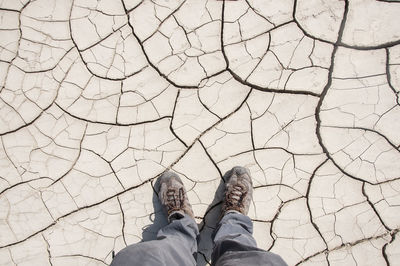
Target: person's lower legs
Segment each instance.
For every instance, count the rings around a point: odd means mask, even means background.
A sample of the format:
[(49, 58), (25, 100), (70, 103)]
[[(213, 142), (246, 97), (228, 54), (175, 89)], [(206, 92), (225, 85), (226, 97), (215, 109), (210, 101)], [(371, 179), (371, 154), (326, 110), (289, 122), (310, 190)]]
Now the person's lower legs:
[(195, 257), (197, 253), (197, 244), (199, 233), (198, 227), (194, 219), (188, 215), (184, 215), (186, 216), (176, 218), (178, 219), (173, 219), (169, 225), (159, 230), (157, 236), (157, 240), (161, 240), (166, 239), (171, 243), (172, 243), (173, 247), (179, 250), (185, 250), (185, 254), (190, 254)]
[(134, 265), (148, 266), (161, 265), (176, 265), (180, 266), (196, 265), (197, 244), (197, 240), (199, 232), (194, 217), (192, 208), (188, 200), (186, 191), (182, 181), (177, 175), (171, 172), (166, 172), (157, 180), (156, 185), (160, 201), (166, 212), (169, 222), (169, 224), (160, 230), (157, 235), (157, 240), (143, 242), (129, 246), (120, 251), (113, 260), (111, 265), (115, 266)]
[(259, 265), (282, 266), (287, 264), (277, 255), (272, 253), (258, 248), (255, 240), (252, 235), (253, 231), (253, 225), (251, 220), (247, 215), (252, 198), (253, 190), (251, 177), (248, 169), (241, 167), (235, 167), (225, 174), (225, 194), (222, 208), (223, 216), (213, 234), (214, 247), (212, 255), (212, 265), (224, 266), (239, 265)]
[(154, 265), (196, 265), (197, 237), (199, 232), (196, 224), (192, 217), (185, 215), (184, 217), (177, 219), (173, 219), (170, 224), (160, 230), (157, 235), (157, 240), (143, 242), (131, 245), (121, 250), (113, 260), (111, 266), (139, 265), (143, 266)]
[(271, 266), (287, 266), (287, 264), (283, 261), (281, 257), (273, 253), (263, 250), (257, 247), (256, 242), (252, 235), (253, 226), (250, 218), (244, 214), (227, 212), (219, 223), (213, 235), (213, 239), (215, 244), (212, 255), (212, 265), (219, 266), (245, 265), (250, 266), (262, 265)]
[(218, 225), (214, 235), (214, 242), (218, 242), (229, 239), (234, 239), (240, 241), (240, 242), (250, 246), (256, 246), (256, 242), (252, 235), (253, 231), (253, 224), (250, 218), (247, 216), (237, 212), (227, 212), (221, 220)]
[[(199, 232), (194, 218), (193, 211), (187, 197), (187, 193), (181, 180), (175, 173), (167, 172), (158, 179), (159, 183), (158, 195), (163, 206), (167, 213), (170, 224), (160, 230), (157, 236), (157, 240), (145, 242), (129, 246), (119, 252), (112, 262), (112, 266), (131, 265), (151, 266), (158, 265), (180, 265), (185, 266), (196, 265), (197, 239)], [(222, 211), (224, 215), (214, 233), (213, 238), (215, 244), (212, 256), (212, 265), (226, 266), (237, 265), (266, 265), (277, 266), (286, 265), (284, 261), (277, 255), (258, 248), (252, 235), (253, 227), (251, 219), (247, 215), (252, 197), (252, 181), (248, 170), (242, 167), (235, 167), (226, 174), (227, 179)]]
[(217, 261), (220, 256), (224, 253), (228, 251), (243, 251), (248, 250), (252, 247), (257, 249), (257, 245), (255, 240), (252, 235), (253, 231), (253, 223), (249, 217), (238, 212), (227, 212), (221, 220), (217, 226), (213, 234), (214, 247), (212, 255), (212, 261)]

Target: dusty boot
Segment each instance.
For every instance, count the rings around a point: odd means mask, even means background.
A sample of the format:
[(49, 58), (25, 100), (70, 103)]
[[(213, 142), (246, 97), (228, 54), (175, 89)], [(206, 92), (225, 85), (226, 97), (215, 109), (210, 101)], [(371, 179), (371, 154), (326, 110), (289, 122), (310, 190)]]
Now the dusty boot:
[(193, 211), (188, 199), (187, 195), (186, 190), (181, 180), (175, 173), (171, 172), (167, 172), (159, 177), (159, 189), (158, 193), (161, 203), (166, 211), (168, 216), (168, 220), (170, 223), (173, 219), (182, 218), (186, 214), (190, 216), (194, 219)]
[(249, 209), (253, 194), (252, 180), (250, 175), (249, 170), (243, 167), (236, 166), (229, 171), (225, 175), (225, 195), (222, 208), (222, 215), (224, 215), (230, 211), (237, 211), (247, 216)]

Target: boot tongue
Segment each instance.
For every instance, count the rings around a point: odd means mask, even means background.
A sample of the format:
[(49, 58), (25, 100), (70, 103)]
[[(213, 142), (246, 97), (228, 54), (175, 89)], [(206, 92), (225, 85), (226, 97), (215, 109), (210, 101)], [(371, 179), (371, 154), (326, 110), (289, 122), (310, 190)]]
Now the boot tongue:
[(171, 213), (168, 217), (169, 222), (172, 222), (174, 220), (178, 220), (184, 217), (184, 213), (181, 211), (175, 211)]

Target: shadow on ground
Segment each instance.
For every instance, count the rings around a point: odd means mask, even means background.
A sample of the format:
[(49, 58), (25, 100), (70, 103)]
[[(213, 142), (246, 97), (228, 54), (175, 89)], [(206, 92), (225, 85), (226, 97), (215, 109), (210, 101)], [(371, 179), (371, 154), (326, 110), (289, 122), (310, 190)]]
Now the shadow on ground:
[(157, 194), (156, 189), (158, 185), (158, 177), (157, 179), (152, 181), (151, 185), (153, 189), (152, 203), (153, 205), (154, 213), (150, 215), (150, 219), (152, 222), (152, 224), (147, 226), (143, 228), (142, 237), (142, 242), (153, 240), (157, 239), (157, 234), (160, 229), (164, 227), (168, 224), (168, 221), (166, 215), (163, 211), (162, 207)]
[(198, 246), (197, 266), (204, 266), (210, 263), (212, 250), (213, 249), (212, 234), (217, 225), (217, 224), (221, 217), (221, 209), (223, 196), (225, 188), (225, 176), (224, 179), (221, 179), (220, 183), (215, 193), (214, 198), (212, 202), (207, 209), (203, 221), (199, 225), (200, 234)]

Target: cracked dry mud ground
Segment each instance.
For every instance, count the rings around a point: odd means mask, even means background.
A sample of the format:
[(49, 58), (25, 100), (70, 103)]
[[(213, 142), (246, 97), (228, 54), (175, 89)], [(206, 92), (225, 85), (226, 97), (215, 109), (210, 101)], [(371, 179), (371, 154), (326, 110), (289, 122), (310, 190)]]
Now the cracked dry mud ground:
[(250, 213), (259, 247), (279, 254), (291, 265), (400, 265), (400, 255), (400, 3), (395, 1), (355, 0), (242, 0), (238, 1), (118, 0), (0, 0), (0, 265), (102, 265), (111, 263), (113, 251), (117, 252), (126, 245), (153, 238), (158, 229), (166, 223), (152, 186), (157, 176), (168, 168), (176, 171), (183, 178), (201, 230), (198, 265), (209, 263), (212, 244), (210, 237), (220, 210), (222, 175), (233, 166), (242, 165), (251, 169), (255, 190)]

